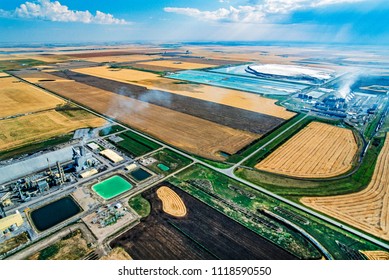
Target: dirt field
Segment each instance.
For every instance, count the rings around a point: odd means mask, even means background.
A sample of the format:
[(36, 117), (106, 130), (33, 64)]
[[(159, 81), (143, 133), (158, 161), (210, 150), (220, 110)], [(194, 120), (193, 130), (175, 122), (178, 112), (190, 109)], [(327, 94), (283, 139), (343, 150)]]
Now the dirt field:
[(96, 111), (117, 119), (126, 124), (162, 140), (174, 146), (208, 158), (224, 160), (224, 158), (218, 154), (219, 150), (231, 154), (235, 153), (259, 137), (259, 135), (237, 130), (185, 114), (144, 102), (106, 91), (80, 83), (74, 82), (47, 82), (40, 85), (61, 95), (91, 108)]
[(96, 57), (86, 58), (87, 61), (95, 62), (99, 63), (108, 62), (114, 62), (118, 63), (129, 62), (146, 61), (160, 58), (160, 56), (154, 55), (122, 55), (120, 56), (108, 56)]
[(5, 241), (1, 243), (0, 244), (0, 255), (4, 254), (26, 243), (29, 241), (28, 234), (25, 232), (22, 233)]
[(157, 189), (157, 195), (160, 200), (161, 198), (162, 204), (162, 208), (164, 212), (175, 217), (183, 217), (187, 214), (187, 210), (184, 203), (180, 197), (173, 190), (168, 187), (164, 186), (163, 186)]
[(124, 249), (120, 247), (117, 247), (115, 248), (109, 252), (109, 254), (99, 259), (101, 260), (132, 260), (131, 256), (129, 255), (128, 254)]
[(330, 216), (340, 220), (385, 240), (389, 240), (389, 179), (389, 135), (388, 133), (385, 144), (377, 160), (372, 180), (364, 190), (356, 193), (345, 195), (325, 197), (305, 197), (301, 199), (302, 203), (316, 210), (324, 213)]
[(217, 65), (188, 62), (179, 59), (178, 57), (177, 60), (159, 60), (147, 62), (143, 62), (142, 64), (147, 65), (157, 66), (164, 67), (172, 68), (185, 69), (187, 70), (192, 69), (199, 69), (213, 67), (217, 66)]
[(240, 91), (209, 86), (197, 84), (181, 83), (174, 80), (160, 77), (158, 75), (135, 70), (123, 69), (119, 71), (112, 71), (106, 67), (97, 67), (91, 68), (78, 69), (74, 71), (80, 73), (113, 80), (115, 81), (140, 85), (155, 90), (165, 91), (189, 97), (233, 107), (284, 119), (289, 119), (296, 114), (288, 111), (284, 108), (275, 104), (275, 100), (262, 97), (261, 96)]
[(98, 127), (104, 125), (106, 121), (82, 110), (77, 111), (61, 112), (61, 113), (54, 110), (47, 111), (10, 119), (0, 120), (0, 150), (4, 151), (20, 147), (29, 144), (38, 142), (57, 136), (65, 134), (80, 128), (91, 127)]
[(86, 256), (86, 255), (92, 251), (92, 249), (88, 248), (87, 243), (82, 234), (80, 230), (74, 232), (55, 243), (36, 253), (28, 258), (30, 260), (79, 260)]
[(113, 248), (119, 246), (123, 248), (135, 259), (153, 259), (162, 260), (167, 259), (171, 260), (176, 259), (270, 259), (295, 259), (295, 257), (251, 231), (177, 188), (165, 183), (160, 184), (168, 186), (184, 201), (188, 211), (187, 216), (183, 218), (175, 218), (163, 212), (161, 202), (157, 197), (156, 188), (147, 191), (142, 195), (151, 202), (152, 213), (138, 225), (115, 239), (109, 244)]
[[(141, 63), (129, 64), (128, 66), (147, 71), (160, 72), (174, 72), (182, 70), (178, 68), (174, 68), (163, 66), (151, 65), (145, 64)], [(124, 70), (126, 70), (125, 68)]]
[(0, 105), (1, 103), (0, 117), (12, 116), (20, 114), (28, 113), (38, 111), (50, 109), (55, 107), (60, 104), (64, 104), (64, 101), (37, 88), (20, 81), (13, 77), (0, 78)]
[(370, 260), (389, 260), (389, 252), (381, 251), (360, 251)]
[(258, 134), (263, 134), (273, 129), (285, 121), (283, 119), (265, 115), (224, 105), (184, 96), (170, 93), (165, 91), (149, 90), (147, 88), (132, 84), (118, 82), (112, 80), (99, 78), (94, 76), (86, 75), (70, 71), (60, 72), (54, 74), (65, 78), (69, 78), (81, 83), (125, 96), (182, 113), (187, 114), (225, 126)]
[(7, 73), (1, 72), (0, 73), (0, 78), (7, 77), (9, 76)]
[(16, 75), (31, 83), (37, 83), (43, 81), (67, 81), (67, 80), (51, 74), (47, 72), (40, 71), (38, 72), (34, 70), (32, 71), (26, 70), (22, 70), (17, 72), (12, 72)]
[(158, 79), (146, 80), (138, 81), (137, 84), (145, 86), (149, 89), (153, 89), (157, 90), (166, 91), (185, 96), (211, 102), (242, 109), (275, 117), (285, 119), (289, 119), (295, 115), (295, 113), (288, 111), (284, 108), (275, 104), (276, 100), (265, 98), (255, 94), (229, 89), (198, 84), (182, 83), (177, 83), (177, 81), (165, 78), (160, 78)]
[(296, 177), (311, 178), (326, 178), (340, 175), (348, 171), (352, 166), (353, 159), (358, 149), (357, 143), (351, 130), (346, 129), (318, 122), (312, 122), (305, 128), (267, 157), (256, 165), (255, 168), (266, 171), (279, 174)]

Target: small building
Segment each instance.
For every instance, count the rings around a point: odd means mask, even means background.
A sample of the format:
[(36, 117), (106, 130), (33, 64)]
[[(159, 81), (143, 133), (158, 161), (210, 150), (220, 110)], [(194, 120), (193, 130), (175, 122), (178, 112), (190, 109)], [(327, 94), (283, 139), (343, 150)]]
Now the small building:
[(126, 166), (125, 169), (130, 172), (138, 168), (138, 165), (134, 163), (131, 164)]
[(94, 168), (90, 169), (90, 170), (80, 173), (80, 177), (83, 178), (87, 178), (98, 173), (98, 170)]
[(102, 155), (114, 163), (116, 163), (120, 162), (124, 160), (124, 158), (117, 154), (117, 153), (110, 149), (107, 149), (100, 152), (100, 155)]
[(16, 213), (0, 219), (0, 232), (3, 232), (7, 230), (12, 227), (16, 227), (14, 226), (20, 227), (24, 222), (22, 217), (19, 211), (16, 211)]
[(100, 146), (93, 142), (86, 145), (88, 146), (88, 147), (93, 150), (99, 150)]

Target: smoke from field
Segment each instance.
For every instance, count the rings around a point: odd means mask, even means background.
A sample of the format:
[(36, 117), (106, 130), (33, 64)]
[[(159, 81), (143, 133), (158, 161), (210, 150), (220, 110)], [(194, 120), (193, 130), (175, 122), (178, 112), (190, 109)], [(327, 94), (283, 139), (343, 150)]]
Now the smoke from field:
[[(163, 94), (162, 92), (154, 90), (146, 90), (140, 93), (134, 93), (130, 88), (124, 87), (120, 87), (117, 92), (117, 96), (111, 99), (106, 114), (110, 116), (115, 119), (126, 116), (134, 116), (148, 108), (152, 104), (157, 103), (161, 106), (169, 107), (171, 103), (171, 99), (169, 95)], [(118, 97), (121, 95), (129, 98), (124, 98)]]

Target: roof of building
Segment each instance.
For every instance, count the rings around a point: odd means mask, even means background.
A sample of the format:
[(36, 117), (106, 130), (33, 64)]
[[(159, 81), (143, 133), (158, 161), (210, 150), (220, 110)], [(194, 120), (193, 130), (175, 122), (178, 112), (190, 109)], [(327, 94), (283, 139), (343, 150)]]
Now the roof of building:
[(50, 165), (54, 165), (57, 161), (62, 162), (71, 161), (73, 154), (72, 147), (67, 147), (51, 152), (47, 153), (28, 159), (4, 166), (0, 168), (0, 184), (15, 180), (38, 171), (46, 169), (48, 167), (48, 163), (47, 159), (49, 159)]
[(138, 165), (134, 163), (131, 164), (126, 166), (125, 169), (128, 171), (132, 171), (138, 168)]
[(92, 142), (92, 143), (87, 144), (87, 146), (93, 150), (95, 150), (99, 149), (99, 145), (97, 145), (97, 144)]
[(107, 149), (102, 151), (101, 150), (100, 154), (106, 157), (113, 162), (116, 163), (124, 160), (124, 158), (117, 154), (117, 153), (110, 149)]
[(18, 225), (16, 226), (21, 226), (23, 223), (23, 219), (20, 213), (17, 211), (16, 213), (0, 219), (0, 231), (3, 231), (7, 229), (13, 225), (14, 224)]
[(81, 178), (87, 178), (98, 173), (97, 169), (93, 168), (93, 169), (86, 171), (80, 174)]

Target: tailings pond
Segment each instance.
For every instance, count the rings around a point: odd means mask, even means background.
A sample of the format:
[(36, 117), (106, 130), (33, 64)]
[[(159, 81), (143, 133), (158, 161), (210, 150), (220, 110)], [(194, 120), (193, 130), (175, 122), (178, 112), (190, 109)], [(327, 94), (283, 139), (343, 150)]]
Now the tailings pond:
[(72, 197), (68, 196), (63, 198), (32, 211), (31, 214), (31, 218), (34, 225), (38, 231), (43, 231), (48, 229), (72, 217), (81, 212), (82, 209), (78, 206), (78, 204), (74, 201)]

